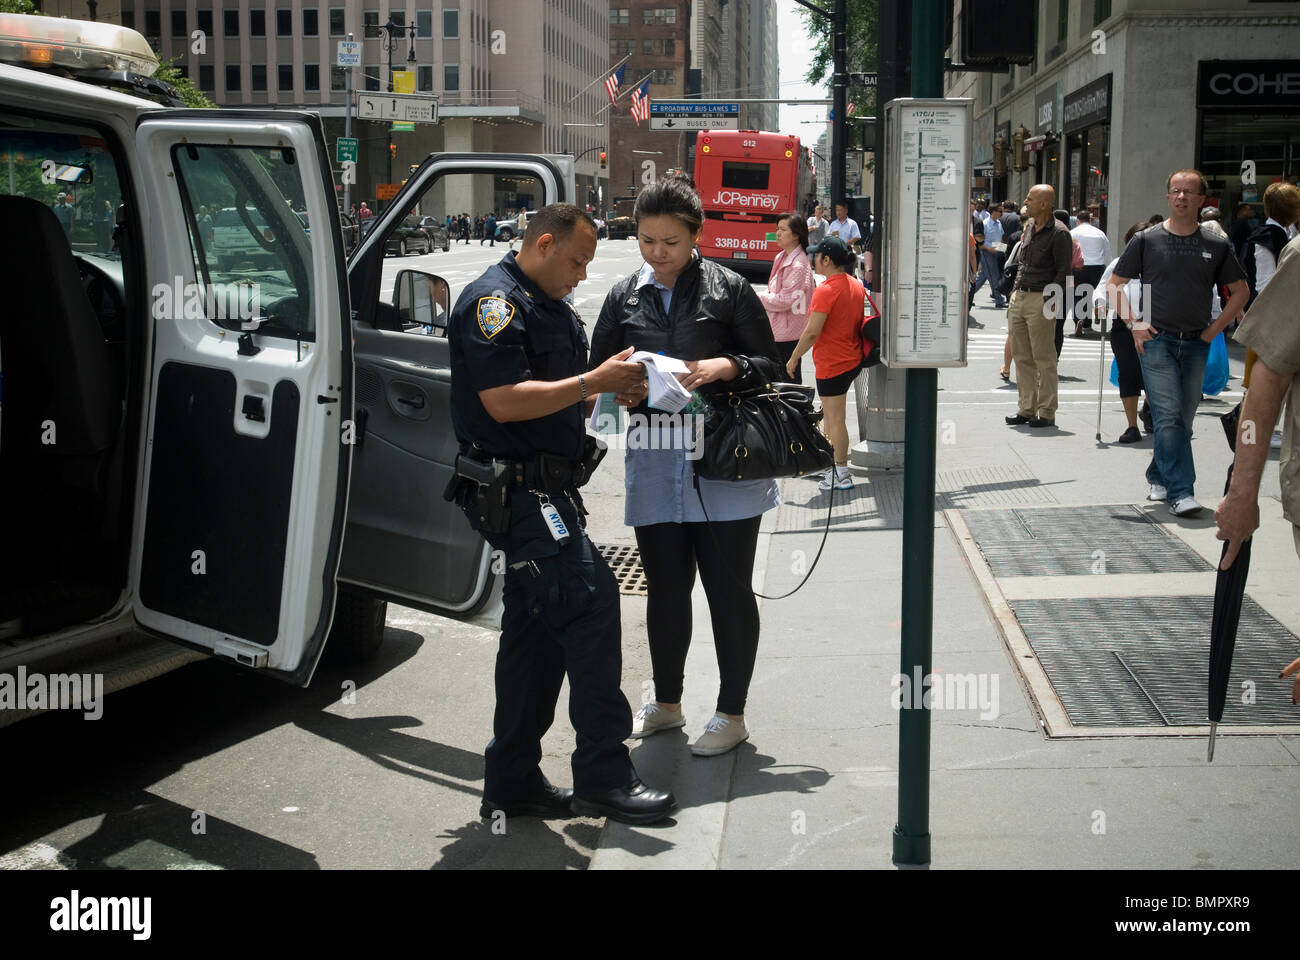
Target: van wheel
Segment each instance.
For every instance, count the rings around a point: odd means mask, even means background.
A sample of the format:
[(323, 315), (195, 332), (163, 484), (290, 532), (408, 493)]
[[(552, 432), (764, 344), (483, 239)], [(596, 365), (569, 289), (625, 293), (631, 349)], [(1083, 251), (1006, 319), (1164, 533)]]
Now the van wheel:
[(407, 245), (405, 239), (399, 241), (398, 251), (399, 249), (399, 255), (405, 257), (407, 254)]
[(325, 649), (333, 655), (349, 662), (357, 662), (367, 660), (374, 656), (382, 645), (388, 602), (340, 588), (338, 592), (334, 620)]

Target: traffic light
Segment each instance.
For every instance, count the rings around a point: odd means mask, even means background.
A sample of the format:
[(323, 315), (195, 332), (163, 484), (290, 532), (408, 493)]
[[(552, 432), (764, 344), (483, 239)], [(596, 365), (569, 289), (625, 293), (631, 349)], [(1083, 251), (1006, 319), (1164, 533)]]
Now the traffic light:
[(390, 153), (390, 157), (396, 160), (398, 148), (396, 143), (389, 143)]
[(601, 150), (599, 154), (600, 164), (600, 169), (607, 169), (607, 155), (606, 151)]

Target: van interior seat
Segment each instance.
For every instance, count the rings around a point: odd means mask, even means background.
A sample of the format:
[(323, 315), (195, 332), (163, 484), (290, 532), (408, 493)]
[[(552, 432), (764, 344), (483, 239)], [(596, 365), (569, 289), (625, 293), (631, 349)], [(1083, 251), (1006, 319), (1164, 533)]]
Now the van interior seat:
[(0, 278), (8, 302), (0, 313), (0, 361), (3, 365), (3, 404), (0, 425), (0, 505), (6, 537), (16, 549), (1, 551), (4, 572), (20, 571), (29, 578), (43, 579), (86, 563), (96, 551), (83, 537), (98, 541), (107, 466), (122, 425), (122, 370), (86, 295), (67, 236), (51, 210), (43, 203), (26, 197), (0, 196), (0, 223)]

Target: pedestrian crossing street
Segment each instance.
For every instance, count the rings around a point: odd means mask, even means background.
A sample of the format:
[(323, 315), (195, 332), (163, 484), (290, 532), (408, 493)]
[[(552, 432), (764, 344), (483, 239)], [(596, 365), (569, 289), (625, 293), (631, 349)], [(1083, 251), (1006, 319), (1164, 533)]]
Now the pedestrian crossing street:
[[(968, 330), (968, 360), (995, 358), (1000, 367), (1008, 329), (1005, 326), (999, 329), (988, 328)], [(1059, 363), (1076, 363), (1089, 362), (1096, 366), (1100, 348), (1098, 339), (1095, 335), (1090, 339), (1074, 339), (1066, 333)], [(1112, 355), (1108, 341), (1105, 345), (1104, 362), (1109, 365)]]

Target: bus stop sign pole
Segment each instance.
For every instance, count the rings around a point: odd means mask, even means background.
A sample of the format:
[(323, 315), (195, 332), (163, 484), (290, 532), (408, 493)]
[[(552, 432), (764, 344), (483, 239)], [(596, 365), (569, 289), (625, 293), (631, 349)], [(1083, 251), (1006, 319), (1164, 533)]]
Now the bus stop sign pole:
[[(906, 414), (904, 448), (902, 611), (900, 673), (907, 684), (918, 675), (927, 683), (932, 671), (932, 648), (936, 450), (937, 368), (909, 368), (906, 372)], [(926, 867), (932, 859), (929, 826), (930, 716), (922, 690), (913, 690), (900, 711), (898, 819), (893, 834), (893, 863), (901, 867)], [(942, 97), (944, 6), (942, 0), (912, 0), (912, 96), (920, 98)]]

